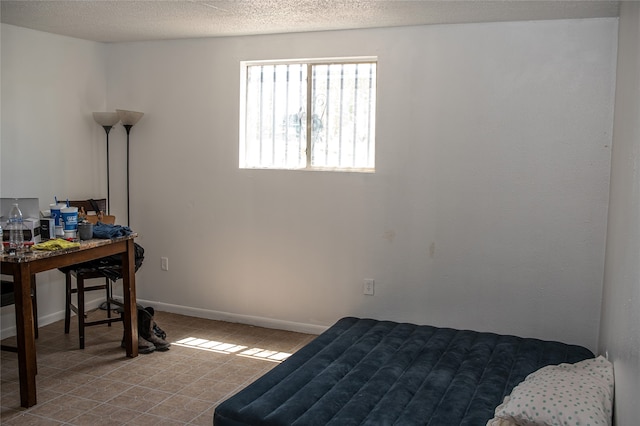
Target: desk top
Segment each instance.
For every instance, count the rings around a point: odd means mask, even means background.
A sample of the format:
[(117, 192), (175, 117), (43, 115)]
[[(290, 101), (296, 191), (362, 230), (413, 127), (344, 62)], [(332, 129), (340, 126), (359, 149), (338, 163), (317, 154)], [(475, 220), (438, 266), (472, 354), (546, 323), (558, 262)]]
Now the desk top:
[(118, 237), (111, 239), (95, 239), (79, 241), (81, 246), (67, 249), (49, 251), (45, 250), (35, 250), (31, 249), (17, 256), (15, 255), (10, 255), (3, 251), (0, 257), (0, 261), (8, 263), (21, 263), (54, 257), (65, 254), (82, 251), (123, 241), (136, 238), (138, 233), (133, 233), (127, 236)]

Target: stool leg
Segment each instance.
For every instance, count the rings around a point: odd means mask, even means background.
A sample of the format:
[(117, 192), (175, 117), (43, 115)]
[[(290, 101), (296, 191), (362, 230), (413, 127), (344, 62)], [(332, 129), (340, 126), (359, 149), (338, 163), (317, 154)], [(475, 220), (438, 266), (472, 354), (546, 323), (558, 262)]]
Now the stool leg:
[(78, 307), (77, 305), (78, 313), (79, 339), (80, 349), (84, 349), (84, 345), (85, 341), (84, 337), (85, 321), (85, 313), (84, 290), (84, 280), (81, 276), (81, 274), (77, 274), (76, 281)]
[[(112, 296), (111, 283), (110, 279), (106, 277), (105, 278), (105, 285), (107, 297), (106, 301), (107, 313), (107, 318), (111, 320), (111, 305), (110, 301)], [(108, 327), (111, 327), (111, 322), (108, 322)]]
[(69, 334), (70, 328), (70, 315), (71, 307), (70, 309), (71, 301), (71, 272), (66, 272), (65, 276), (66, 284), (66, 294), (65, 317), (65, 334)]

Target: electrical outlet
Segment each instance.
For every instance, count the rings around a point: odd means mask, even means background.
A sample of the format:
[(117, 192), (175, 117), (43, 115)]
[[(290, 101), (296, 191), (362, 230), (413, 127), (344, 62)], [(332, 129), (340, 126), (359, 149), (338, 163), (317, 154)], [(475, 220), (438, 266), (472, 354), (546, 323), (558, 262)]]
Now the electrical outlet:
[(161, 269), (164, 271), (168, 271), (168, 258), (166, 257), (161, 257)]
[(364, 282), (363, 294), (366, 295), (374, 295), (375, 281), (372, 279), (365, 279)]

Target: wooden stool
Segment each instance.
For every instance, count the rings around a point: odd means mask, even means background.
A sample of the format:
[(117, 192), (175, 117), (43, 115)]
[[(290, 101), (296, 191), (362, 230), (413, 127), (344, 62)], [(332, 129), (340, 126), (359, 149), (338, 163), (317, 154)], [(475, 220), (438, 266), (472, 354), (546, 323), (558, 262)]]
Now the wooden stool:
[[(71, 313), (72, 309), (78, 318), (79, 338), (80, 349), (84, 349), (85, 343), (85, 327), (106, 324), (110, 327), (112, 322), (123, 322), (123, 316), (111, 318), (111, 305), (123, 306), (112, 298), (112, 282), (98, 269), (73, 269), (66, 272), (66, 297), (65, 320), (65, 333), (69, 334)], [(104, 290), (106, 295), (107, 319), (91, 321), (86, 321), (85, 305), (84, 298), (86, 291)], [(84, 279), (104, 278), (104, 284), (89, 286), (85, 287)], [(77, 306), (72, 304), (71, 297), (73, 293), (77, 294)], [(76, 278), (76, 287), (72, 289), (72, 276)]]
[[(79, 266), (74, 269), (64, 271), (66, 280), (65, 333), (69, 334), (71, 310), (78, 316), (79, 336), (80, 349), (84, 349), (84, 345), (85, 327), (106, 324), (110, 327), (112, 322), (123, 322), (122, 315), (116, 318), (111, 318), (111, 305), (124, 306), (112, 298), (112, 282), (96, 268), (83, 268)], [(85, 311), (84, 294), (88, 291), (95, 291), (98, 290), (105, 290), (106, 294), (107, 319), (92, 321), (86, 321), (87, 316)], [(94, 225), (99, 220), (105, 223), (113, 224), (115, 221), (115, 216), (102, 215), (106, 212), (107, 200), (103, 198), (99, 199), (94, 199), (73, 201), (69, 201), (70, 206), (76, 207), (80, 210), (87, 212), (93, 211), (96, 215), (90, 215), (85, 218)], [(84, 279), (104, 278), (105, 284), (84, 287)], [(73, 293), (77, 294), (77, 306), (72, 304), (71, 297)], [(76, 277), (76, 287), (72, 289), (71, 282), (71, 276)]]

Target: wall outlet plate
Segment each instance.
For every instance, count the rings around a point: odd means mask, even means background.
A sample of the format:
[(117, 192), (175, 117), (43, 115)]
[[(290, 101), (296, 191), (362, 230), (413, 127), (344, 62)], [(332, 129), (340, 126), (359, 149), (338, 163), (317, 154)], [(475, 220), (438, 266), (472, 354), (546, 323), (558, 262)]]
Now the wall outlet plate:
[(375, 281), (372, 279), (365, 279), (364, 281), (363, 294), (366, 295), (374, 295), (375, 287)]

